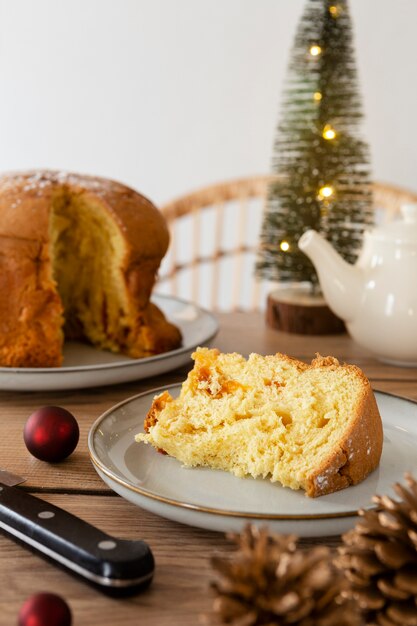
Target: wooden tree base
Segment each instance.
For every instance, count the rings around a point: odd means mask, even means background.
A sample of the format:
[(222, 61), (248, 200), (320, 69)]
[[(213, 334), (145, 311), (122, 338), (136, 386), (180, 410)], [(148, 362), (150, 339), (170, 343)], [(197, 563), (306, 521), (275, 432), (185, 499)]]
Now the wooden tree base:
[(293, 333), (309, 335), (320, 335), (339, 334), (347, 331), (344, 322), (333, 313), (321, 296), (314, 296), (306, 291), (295, 288), (293, 289), (278, 289), (270, 293), (267, 300), (266, 321), (268, 325), (277, 330)]

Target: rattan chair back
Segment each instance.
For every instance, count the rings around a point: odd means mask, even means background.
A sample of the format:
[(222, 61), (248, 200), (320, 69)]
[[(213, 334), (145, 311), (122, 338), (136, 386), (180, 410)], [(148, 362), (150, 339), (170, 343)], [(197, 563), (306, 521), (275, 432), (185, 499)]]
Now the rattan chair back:
[[(171, 246), (162, 263), (155, 292), (176, 296), (196, 303), (208, 309), (221, 311), (258, 310), (265, 307), (267, 293), (272, 287), (267, 281), (260, 281), (254, 277), (254, 268), (268, 185), (271, 176), (259, 176), (229, 181), (204, 188), (168, 203), (161, 209), (167, 220), (171, 235)], [(376, 221), (380, 223), (395, 219), (402, 204), (417, 201), (417, 194), (388, 184), (374, 183), (373, 192)]]

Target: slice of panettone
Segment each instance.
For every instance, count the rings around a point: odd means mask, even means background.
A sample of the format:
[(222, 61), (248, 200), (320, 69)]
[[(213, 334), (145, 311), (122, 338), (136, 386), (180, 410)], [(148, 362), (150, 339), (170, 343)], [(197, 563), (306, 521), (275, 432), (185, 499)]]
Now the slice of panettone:
[(293, 489), (304, 489), (309, 497), (327, 494), (360, 482), (378, 466), (382, 450), (383, 432), (379, 411), (369, 382), (361, 370), (354, 365), (340, 365), (336, 358), (319, 356), (309, 365), (282, 354), (267, 356), (252, 353), (248, 359), (236, 353), (224, 354), (215, 349), (199, 348), (193, 355), (196, 364), (183, 384), (178, 398), (174, 398), (166, 391), (155, 398), (144, 424), (146, 432), (136, 435), (136, 441), (148, 443), (176, 458), (186, 467), (203, 466), (229, 471), (238, 476), (267, 477)]

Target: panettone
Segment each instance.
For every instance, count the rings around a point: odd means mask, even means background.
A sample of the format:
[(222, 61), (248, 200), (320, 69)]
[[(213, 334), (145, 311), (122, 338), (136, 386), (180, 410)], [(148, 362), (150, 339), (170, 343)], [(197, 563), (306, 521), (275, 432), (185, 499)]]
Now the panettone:
[(41, 171), (4, 175), (0, 177), (0, 345), (0, 365), (18, 367), (52, 367), (61, 365), (63, 338), (90, 342), (100, 348), (122, 353), (135, 358), (153, 355), (179, 347), (181, 340), (180, 333), (149, 300), (160, 262), (168, 247), (169, 235), (163, 216), (150, 201), (135, 191), (119, 183), (102, 178), (55, 172)]
[(380, 414), (369, 382), (360, 369), (352, 365), (340, 365), (336, 358), (319, 356), (309, 365), (281, 354), (271, 356), (251, 355), (247, 360), (239, 354), (223, 354), (217, 350), (204, 348), (194, 354), (195, 363), (176, 400), (166, 391), (155, 397), (144, 424), (145, 433), (138, 434), (135, 440), (147, 443), (179, 460), (184, 466), (203, 466), (230, 471), (237, 476), (267, 477), (293, 489), (304, 489), (309, 497), (324, 495), (360, 482), (378, 466), (382, 450), (383, 434)]

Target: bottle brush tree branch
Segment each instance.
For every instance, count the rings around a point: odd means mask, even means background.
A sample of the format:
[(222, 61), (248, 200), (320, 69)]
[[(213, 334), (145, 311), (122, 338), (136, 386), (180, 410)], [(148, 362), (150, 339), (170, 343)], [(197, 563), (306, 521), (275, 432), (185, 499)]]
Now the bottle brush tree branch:
[(298, 27), (292, 52), (282, 106), (282, 113), (274, 148), (272, 181), (269, 186), (266, 208), (261, 233), (260, 250), (255, 272), (259, 277), (286, 282), (308, 282), (315, 288), (318, 283), (317, 275), (311, 261), (298, 249), (297, 240), (308, 229), (315, 229), (328, 239), (345, 260), (352, 263), (356, 260), (365, 226), (372, 223), (372, 195), (369, 170), (369, 153), (367, 145), (360, 138), (361, 107), (352, 42), (352, 29), (347, 0), (308, 0)]

